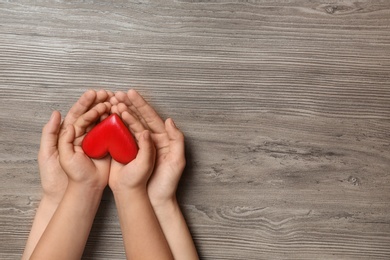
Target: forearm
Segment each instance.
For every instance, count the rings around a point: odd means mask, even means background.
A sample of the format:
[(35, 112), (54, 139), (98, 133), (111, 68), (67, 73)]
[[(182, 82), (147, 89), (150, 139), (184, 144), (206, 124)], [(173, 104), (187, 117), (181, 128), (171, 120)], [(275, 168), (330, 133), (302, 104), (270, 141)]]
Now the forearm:
[(28, 238), (24, 252), (22, 256), (22, 260), (26, 260), (29, 259), (33, 251), (51, 219), (54, 213), (58, 207), (59, 203), (51, 199), (47, 195), (43, 195), (38, 208), (36, 212), (30, 233)]
[(37, 245), (30, 259), (80, 259), (82, 255), (93, 221), (95, 215), (99, 205), (102, 194), (102, 190), (90, 189), (76, 185), (69, 184), (63, 199), (59, 205)]
[(175, 260), (176, 259), (195, 260), (199, 259), (193, 240), (183, 215), (178, 204), (175, 198), (162, 205), (154, 206), (154, 210), (164, 234), (167, 240)]
[(146, 189), (139, 191), (129, 191), (118, 193), (114, 193), (116, 204), (118, 209), (118, 213), (122, 231), (126, 254), (128, 259), (140, 259), (144, 260), (153, 259), (173, 259), (169, 246), (159, 224), (149, 200)]

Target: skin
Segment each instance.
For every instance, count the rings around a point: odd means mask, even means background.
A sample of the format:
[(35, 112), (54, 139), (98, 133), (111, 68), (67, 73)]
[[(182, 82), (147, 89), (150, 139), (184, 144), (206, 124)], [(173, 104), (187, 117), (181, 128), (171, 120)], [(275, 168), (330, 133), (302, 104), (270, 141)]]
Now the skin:
[(80, 259), (82, 255), (94, 218), (100, 202), (103, 191), (108, 182), (110, 163), (111, 159), (108, 157), (98, 160), (91, 159), (83, 153), (81, 146), (81, 142), (89, 127), (93, 125), (100, 117), (109, 112), (111, 106), (107, 103), (100, 103), (78, 118), (74, 124), (69, 124), (60, 134), (58, 142), (59, 161), (68, 178), (68, 184), (63, 197), (58, 207), (41, 237), (32, 254), (30, 259)]
[[(69, 232), (61, 243), (63, 248), (70, 248), (69, 244), (76, 242), (76, 246), (65, 252), (73, 251), (73, 255), (58, 254), (61, 250), (46, 251), (44, 246), (39, 245), (35, 251), (33, 257), (52, 257), (61, 259), (64, 255), (66, 259), (80, 258), (102, 193), (102, 185), (89, 185), (97, 183), (87, 181), (78, 174), (67, 176), (59, 162), (59, 154), (57, 145), (58, 135), (63, 136), (64, 144), (68, 144), (67, 154), (74, 154), (74, 158), (80, 158), (80, 147), (69, 148), (72, 138), (74, 143), (80, 145), (84, 133), (93, 127), (93, 123), (100, 115), (101, 119), (109, 115), (105, 112), (78, 120), (86, 111), (109, 98), (119, 106), (114, 106), (111, 111), (122, 109), (121, 115), (135, 133), (140, 147), (140, 157), (143, 151), (150, 155), (141, 157), (144, 163), (137, 163), (138, 158), (126, 166), (119, 164), (112, 159), (108, 182), (114, 193), (123, 232), (126, 252), (130, 259), (171, 259), (172, 255), (168, 250), (171, 249), (175, 259), (199, 259), (190, 234), (177, 202), (175, 194), (178, 182), (185, 166), (184, 147), (184, 137), (170, 118), (164, 123), (154, 110), (145, 102), (139, 94), (130, 90), (127, 96), (124, 92), (118, 92), (118, 97), (125, 95), (124, 101), (127, 105), (120, 105), (113, 93), (101, 91), (94, 93), (88, 90), (71, 109), (67, 115), (62, 125), (59, 113), (55, 111), (43, 130), (39, 161), (42, 183), (44, 194), (36, 215), (22, 259), (28, 259), (37, 242), (46, 228), (45, 233), (39, 244), (49, 243), (55, 239), (54, 235), (62, 232), (53, 223), (47, 228), (49, 222), (62, 223), (61, 218), (55, 216), (67, 216), (69, 220), (83, 218), (87, 221), (80, 223), (72, 223), (73, 232), (83, 230), (79, 240), (74, 241), (71, 230), (64, 230)], [(84, 204), (80, 203), (80, 207), (71, 214), (67, 211), (80, 196), (85, 197)], [(155, 170), (151, 178), (148, 182), (153, 166), (153, 143), (157, 148), (157, 160)], [(143, 165), (150, 165), (134, 174), (139, 178), (127, 178), (135, 168), (139, 169)], [(151, 239), (155, 239), (156, 244), (151, 251)], [(65, 164), (72, 160), (66, 159), (61, 161)], [(56, 210), (63, 213), (53, 215)], [(169, 243), (169, 248), (164, 236), (165, 234)], [(143, 213), (134, 215), (133, 211)], [(80, 185), (80, 183), (90, 184), (86, 186)], [(164, 232), (161, 237), (161, 226)], [(82, 170), (78, 167), (72, 170)], [(73, 127), (67, 125), (75, 123)], [(160, 225), (156, 220), (156, 214)], [(132, 98), (134, 105), (130, 102)]]
[(53, 112), (50, 119), (42, 130), (42, 134), (40, 148), (38, 155), (38, 162), (39, 166), (42, 190), (42, 198), (36, 213), (33, 223), (31, 231), (28, 238), (22, 259), (29, 259), (33, 251), (57, 208), (65, 193), (68, 183), (68, 178), (61, 166), (59, 161), (58, 142), (59, 135), (69, 124), (73, 124), (79, 117), (90, 109), (98, 104), (106, 101), (112, 97), (113, 93), (102, 90), (99, 91), (87, 90), (71, 108), (67, 114), (63, 122), (61, 124), (61, 114), (57, 111)]
[(176, 126), (170, 117), (164, 122), (156, 112), (143, 98), (139, 93), (134, 90), (129, 90), (128, 93), (118, 92), (110, 100), (112, 107), (111, 112), (119, 114), (135, 135), (137, 139), (147, 130), (150, 131), (150, 135), (156, 148), (156, 161), (153, 172), (147, 184), (147, 193), (154, 211), (168, 243), (174, 259), (183, 259), (194, 260), (199, 258), (190, 233), (177, 201), (176, 196), (176, 192), (179, 181), (186, 164), (185, 157), (184, 135)]
[(126, 165), (117, 162), (112, 159), (109, 181), (109, 186), (113, 192), (118, 212), (127, 259), (173, 259), (172, 253), (161, 229), (150, 202), (147, 192), (147, 183), (154, 167), (156, 151), (149, 131), (145, 130), (137, 136), (139, 150), (136, 159)]

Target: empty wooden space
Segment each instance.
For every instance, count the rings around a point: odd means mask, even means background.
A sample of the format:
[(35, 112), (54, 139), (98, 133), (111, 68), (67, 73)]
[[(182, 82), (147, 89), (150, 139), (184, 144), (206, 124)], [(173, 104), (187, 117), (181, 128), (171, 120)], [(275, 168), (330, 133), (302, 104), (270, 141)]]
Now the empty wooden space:
[[(41, 130), (53, 110), (59, 110), (63, 115), (85, 90), (102, 88), (114, 91), (136, 88), (156, 109), (162, 117), (173, 117), (185, 134), (188, 163), (178, 191), (181, 206), (202, 259), (390, 259), (390, 1), (370, 0), (228, 0), (146, 0), (34, 1), (30, 0), (0, 1), (0, 259), (20, 259), (41, 195), (37, 159)], [(117, 213), (111, 192), (106, 190), (82, 259), (125, 259)]]

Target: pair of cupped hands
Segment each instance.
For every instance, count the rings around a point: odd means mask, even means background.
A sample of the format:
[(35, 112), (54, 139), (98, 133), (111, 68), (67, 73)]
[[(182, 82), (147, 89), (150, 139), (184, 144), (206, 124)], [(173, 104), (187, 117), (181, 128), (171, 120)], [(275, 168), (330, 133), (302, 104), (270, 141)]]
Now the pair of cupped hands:
[[(122, 92), (113, 93), (109, 91), (102, 90), (96, 91), (88, 89), (70, 109), (62, 122), (60, 112), (54, 111), (48, 123), (43, 127), (40, 150), (38, 156), (38, 161), (44, 195), (55, 203), (60, 202), (69, 184), (100, 192), (108, 185), (114, 193), (130, 190), (146, 190), (152, 205), (157, 206), (175, 198), (175, 194), (178, 183), (185, 166), (185, 158), (184, 137), (182, 133), (175, 125), (172, 119), (162, 120), (156, 112), (143, 98), (136, 90), (130, 90), (126, 93)], [(135, 137), (140, 148), (136, 158), (126, 165), (117, 162), (108, 155), (101, 159), (91, 159), (83, 151), (81, 146), (84, 136), (100, 121), (113, 113), (118, 114)]]

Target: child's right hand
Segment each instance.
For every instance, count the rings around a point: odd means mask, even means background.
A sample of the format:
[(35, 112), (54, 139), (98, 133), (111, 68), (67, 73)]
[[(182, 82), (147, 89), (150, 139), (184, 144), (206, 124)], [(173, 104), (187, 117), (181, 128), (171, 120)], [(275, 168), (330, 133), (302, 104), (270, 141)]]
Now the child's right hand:
[(176, 189), (183, 171), (186, 163), (185, 156), (184, 135), (175, 125), (172, 119), (168, 119), (164, 122), (157, 113), (142, 97), (139, 93), (134, 90), (130, 90), (127, 94), (123, 92), (117, 92), (110, 100), (112, 107), (111, 111), (122, 115), (123, 120), (128, 124), (133, 131), (136, 137), (145, 130), (150, 130), (152, 138), (157, 150), (156, 159), (156, 164), (152, 175), (148, 183), (147, 189), (150, 200), (154, 208), (163, 207), (168, 203), (176, 202)]
[(110, 100), (112, 107), (111, 111), (120, 114), (125, 122), (129, 125), (136, 137), (140, 135), (144, 130), (149, 130), (157, 151), (156, 162), (153, 173), (147, 185), (147, 195), (149, 199), (175, 260), (176, 259), (182, 259), (195, 260), (199, 259), (196, 249), (186, 223), (176, 199), (176, 189), (183, 171), (186, 163), (185, 156), (184, 136), (180, 130), (175, 126), (172, 119), (168, 119), (164, 122), (154, 109), (134, 90), (130, 90), (127, 94), (122, 92), (117, 92)]
[(136, 136), (138, 142), (139, 150), (136, 158), (128, 164), (124, 165), (112, 159), (109, 180), (109, 186), (114, 194), (114, 195), (118, 193), (136, 190), (141, 190), (146, 192), (146, 186), (150, 176), (153, 170), (155, 161), (156, 151), (152, 140), (149, 131), (144, 131)]

